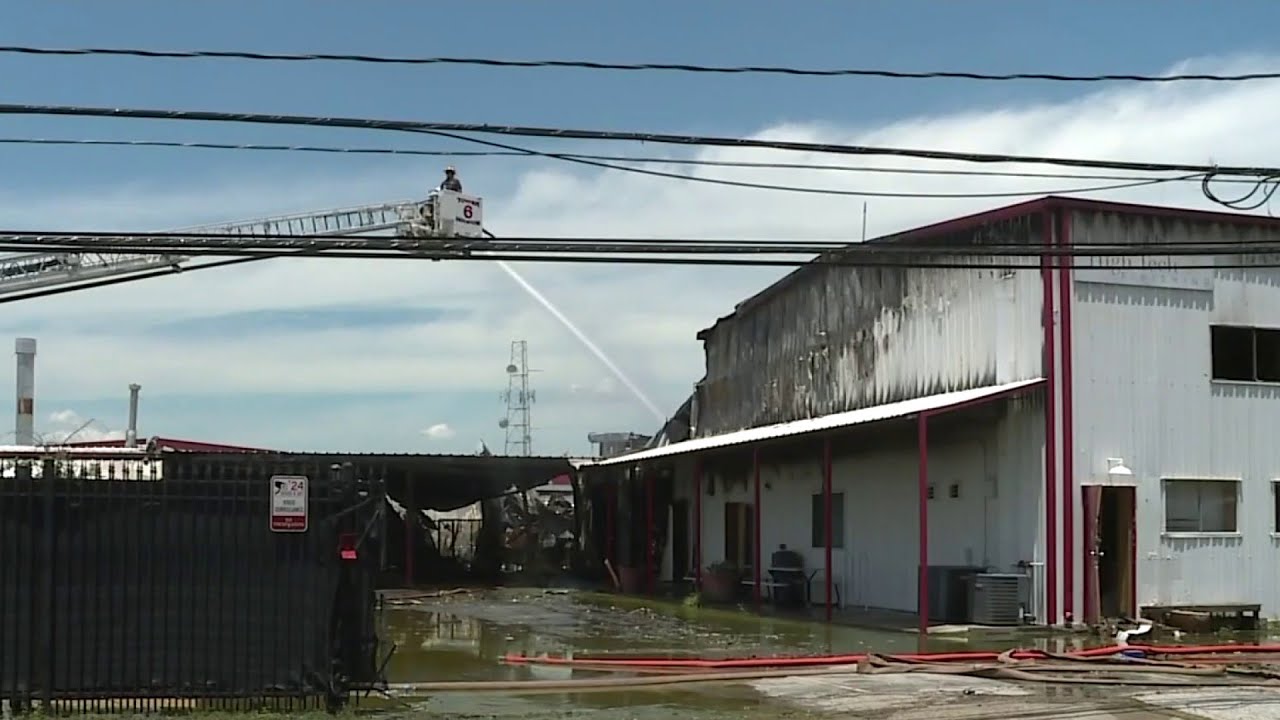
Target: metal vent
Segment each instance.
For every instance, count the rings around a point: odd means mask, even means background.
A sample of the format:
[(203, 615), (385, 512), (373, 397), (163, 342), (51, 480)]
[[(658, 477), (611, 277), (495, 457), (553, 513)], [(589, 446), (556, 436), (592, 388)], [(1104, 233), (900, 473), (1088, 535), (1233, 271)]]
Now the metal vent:
[(1022, 606), (1026, 591), (1028, 580), (1027, 575), (1015, 574), (995, 574), (985, 573), (974, 576), (970, 604), (974, 624), (996, 626), (1019, 625), (1022, 621)]

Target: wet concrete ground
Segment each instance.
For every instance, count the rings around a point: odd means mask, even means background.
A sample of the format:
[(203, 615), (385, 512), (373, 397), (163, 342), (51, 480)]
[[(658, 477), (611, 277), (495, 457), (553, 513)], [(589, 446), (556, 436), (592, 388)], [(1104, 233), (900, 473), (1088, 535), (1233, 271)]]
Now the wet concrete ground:
[[(624, 597), (539, 590), (502, 590), (413, 600), (388, 608), (385, 636), (398, 646), (387, 672), (392, 683), (463, 680), (569, 680), (569, 669), (505, 665), (499, 661), (505, 654), (635, 653), (664, 656), (731, 656), (913, 651), (918, 647), (915, 635), (890, 631), (874, 631), (672, 604), (652, 603)], [(492, 693), (452, 693), (416, 700), (391, 710), (391, 714), (419, 717), (544, 719), (590, 717), (603, 720), (681, 717), (690, 720), (767, 717), (791, 720), (842, 717), (909, 718), (944, 720), (1086, 717), (1091, 719), (1206, 718), (1213, 720), (1280, 719), (1280, 692), (1235, 688), (1179, 688), (1175, 689), (1026, 686), (1000, 681), (930, 675), (867, 676), (847, 673), (767, 679), (732, 685), (705, 685), (621, 692), (563, 693), (518, 696)], [(931, 649), (1003, 649), (1012, 643), (1005, 639), (974, 643), (954, 636), (930, 639)]]
[[(639, 653), (662, 656), (738, 656), (754, 654), (805, 653), (868, 649), (907, 650), (915, 647), (915, 639), (900, 633), (873, 633), (788, 620), (765, 620), (740, 613), (663, 604), (653, 605), (622, 597), (560, 592), (502, 590), (474, 595), (457, 595), (388, 608), (388, 636), (398, 647), (387, 672), (391, 683), (436, 680), (502, 680), (569, 679), (568, 669), (503, 665), (499, 660), (507, 654)], [(772, 702), (747, 685), (640, 691), (526, 696), (440, 695), (414, 708), (443, 717), (496, 717), (571, 718), (588, 713), (597, 718), (668, 718), (676, 714), (699, 719), (751, 717), (756, 714), (790, 718), (820, 717)]]

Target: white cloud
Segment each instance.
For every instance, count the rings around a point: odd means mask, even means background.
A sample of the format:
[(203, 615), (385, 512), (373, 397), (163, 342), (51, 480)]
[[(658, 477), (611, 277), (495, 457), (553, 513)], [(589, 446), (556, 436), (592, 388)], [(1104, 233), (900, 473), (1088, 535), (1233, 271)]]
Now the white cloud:
[(421, 433), (431, 440), (446, 440), (454, 438), (457, 433), (451, 426), (445, 423), (439, 423), (430, 426)]
[[(470, 393), (483, 401), (449, 406), (452, 435), (439, 444), (468, 453), (479, 436), (500, 447), (496, 426), (510, 340), (527, 339), (539, 401), (534, 410), (539, 446), (549, 452), (586, 448), (585, 433), (602, 428), (653, 432), (657, 421), (561, 326), (491, 264), (299, 260), (184, 275), (5, 306), (5, 329), (40, 339), (39, 393), (80, 408), (80, 399), (119, 395), (128, 382), (143, 382), (150, 398), (322, 392), (414, 394), (430, 405), (444, 393)], [(1280, 140), (1269, 130), (1280, 119), (1279, 82), (1240, 84), (1116, 85), (1057, 103), (978, 108), (860, 128), (836, 128), (816, 110), (810, 121), (761, 130), (760, 137), (839, 143), (1159, 161), (1280, 164)], [(855, 239), (861, 232), (862, 198), (790, 194), (696, 184), (522, 160), (460, 169), (468, 189), (486, 195), (488, 225), (499, 235), (543, 235), (817, 239)], [(605, 351), (660, 407), (675, 409), (702, 373), (702, 354), (695, 333), (786, 271), (638, 266), (612, 267), (534, 264), (516, 267)], [(398, 169), (354, 177), (335, 166), (331, 175), (204, 180), (185, 162), (183, 177), (135, 178), (115, 188), (67, 187), (45, 193), (14, 187), (0, 192), (0, 227), (159, 228), (389, 200), (418, 195), (432, 178)], [(198, 329), (203, 318), (245, 310), (328, 307), (337, 305), (459, 309), (471, 314), (432, 323), (312, 330), (301, 327), (264, 334), (186, 333), (178, 340), (145, 330), (184, 319)], [(1090, 182), (755, 169), (697, 168), (696, 176), (876, 192), (1050, 192)], [(926, 199), (868, 198), (868, 233), (873, 236), (1017, 201), (1022, 198)], [(228, 438), (247, 433), (263, 444), (306, 433), (310, 447), (327, 447), (349, 436), (343, 424), (253, 412), (247, 407), (224, 420)], [(700, 151), (698, 158), (973, 169), (904, 159), (846, 158), (723, 148)], [(1193, 182), (1096, 194), (1111, 199), (1209, 208)], [(410, 450), (418, 423), (406, 410), (404, 416), (369, 416), (382, 434)], [(1275, 67), (1273, 57), (1193, 63), (1193, 69), (1233, 71)], [(150, 410), (147, 424), (158, 433), (202, 410), (198, 405), (165, 418)], [(269, 169), (270, 159), (245, 159)], [(509, 194), (484, 190), (513, 187)]]
[(41, 427), (37, 427), (38, 440), (52, 444), (67, 442), (79, 442), (121, 439), (125, 437), (125, 432), (113, 430), (94, 418), (85, 418), (74, 410), (64, 409), (50, 413), (47, 422)]

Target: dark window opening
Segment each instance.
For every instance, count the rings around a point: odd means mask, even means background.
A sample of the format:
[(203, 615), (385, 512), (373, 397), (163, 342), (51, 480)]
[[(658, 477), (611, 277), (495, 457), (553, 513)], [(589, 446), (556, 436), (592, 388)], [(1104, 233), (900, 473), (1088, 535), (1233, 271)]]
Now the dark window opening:
[(1166, 479), (1164, 483), (1165, 531), (1172, 533), (1238, 533), (1238, 517), (1239, 483), (1232, 480), (1208, 480)]
[(1272, 482), (1273, 494), (1273, 532), (1280, 533), (1280, 483)]
[(1255, 380), (1253, 334), (1252, 329), (1214, 325), (1211, 329), (1212, 353), (1212, 375), (1213, 379), (1244, 381), (1251, 381)]
[(1255, 339), (1256, 376), (1259, 381), (1268, 382), (1280, 382), (1280, 331), (1270, 330), (1255, 330)]
[(1211, 326), (1212, 379), (1251, 382), (1280, 382), (1280, 330), (1229, 326)]
[[(811, 511), (811, 548), (826, 548), (824, 494), (816, 494), (812, 496)], [(831, 511), (832, 541), (831, 548), (844, 548), (844, 493), (832, 493), (831, 498), (832, 507)]]

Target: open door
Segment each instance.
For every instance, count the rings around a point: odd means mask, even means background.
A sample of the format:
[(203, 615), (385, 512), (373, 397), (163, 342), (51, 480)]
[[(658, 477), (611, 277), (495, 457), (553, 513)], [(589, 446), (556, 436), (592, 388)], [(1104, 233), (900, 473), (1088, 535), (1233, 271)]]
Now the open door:
[(752, 503), (736, 502), (725, 502), (724, 507), (725, 520), (724, 533), (725, 561), (741, 570), (752, 569), (754, 562), (754, 507)]
[(1136, 488), (1132, 486), (1113, 486), (1091, 485), (1083, 487), (1084, 565), (1085, 623), (1095, 624), (1104, 619), (1119, 618), (1132, 618), (1136, 616)]
[(685, 577), (691, 574), (690, 566), (691, 562), (690, 523), (689, 501), (685, 498), (673, 501), (672, 522), (672, 581), (678, 583), (683, 581)]

